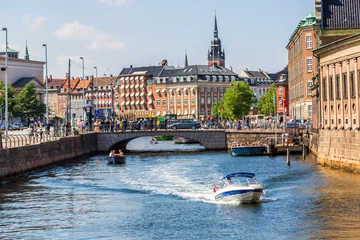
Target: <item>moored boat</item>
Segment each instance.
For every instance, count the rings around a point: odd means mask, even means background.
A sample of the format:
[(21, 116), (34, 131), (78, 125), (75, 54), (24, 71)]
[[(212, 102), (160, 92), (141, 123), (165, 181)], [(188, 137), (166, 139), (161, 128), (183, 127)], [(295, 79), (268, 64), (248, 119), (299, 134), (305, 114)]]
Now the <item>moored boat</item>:
[(263, 192), (263, 188), (260, 183), (256, 179), (254, 173), (240, 172), (232, 173), (227, 175), (223, 177), (219, 183), (215, 185), (213, 190), (214, 194), (215, 200), (219, 200), (240, 203), (245, 202), (243, 203), (259, 202), (261, 196)]
[(182, 137), (174, 137), (174, 143), (177, 144), (186, 144), (197, 143), (197, 142), (191, 139), (186, 138)]
[(158, 141), (169, 141), (173, 140), (173, 136), (155, 136), (155, 139)]
[(265, 151), (266, 148), (263, 146), (238, 146), (236, 147), (231, 147), (231, 152), (232, 156), (250, 155), (263, 155)]

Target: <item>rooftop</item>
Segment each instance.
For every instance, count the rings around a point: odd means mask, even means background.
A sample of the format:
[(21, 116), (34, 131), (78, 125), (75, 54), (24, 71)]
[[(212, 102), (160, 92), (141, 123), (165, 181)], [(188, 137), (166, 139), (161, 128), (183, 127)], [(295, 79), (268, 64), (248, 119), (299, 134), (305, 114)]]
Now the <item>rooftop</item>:
[(322, 0), (322, 22), (321, 27), (324, 29), (360, 29), (360, 0)]

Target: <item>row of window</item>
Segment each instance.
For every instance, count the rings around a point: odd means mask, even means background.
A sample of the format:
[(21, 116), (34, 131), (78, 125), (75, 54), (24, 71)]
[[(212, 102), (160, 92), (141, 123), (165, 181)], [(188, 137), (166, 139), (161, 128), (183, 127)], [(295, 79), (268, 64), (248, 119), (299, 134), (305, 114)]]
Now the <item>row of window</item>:
[[(299, 38), (295, 43), (293, 47), (289, 50), (289, 59), (291, 60), (296, 57), (296, 55), (300, 53), (301, 49), (301, 39)], [(310, 33), (305, 35), (305, 45), (304, 47), (309, 50), (313, 48), (312, 39), (312, 34)]]
[[(188, 105), (188, 98), (184, 98), (183, 101), (183, 105)], [(159, 98), (157, 101), (156, 99), (156, 106), (159, 107), (160, 107), (161, 101)], [(162, 101), (162, 106), (167, 106), (167, 101), (168, 100), (164, 99)], [(170, 106), (173, 106), (174, 104), (174, 99), (172, 98), (170, 98)], [(177, 98), (177, 105), (180, 106), (181, 104), (181, 99), (179, 98)], [(195, 98), (191, 98), (191, 104), (194, 105), (195, 105)]]
[[(334, 100), (334, 86), (335, 88), (335, 95), (336, 99), (340, 99), (341, 97), (341, 86), (342, 88), (342, 98), (347, 99), (349, 94), (348, 91), (348, 83), (350, 86), (350, 95), (351, 99), (356, 97), (355, 84), (355, 79), (354, 72), (350, 72), (350, 74), (344, 73), (342, 75), (342, 79), (340, 79), (340, 75), (336, 75), (335, 78), (335, 87), (334, 84), (334, 80), (333, 76), (330, 76), (328, 80), (329, 80), (329, 86), (327, 84), (327, 79), (325, 76), (322, 83), (323, 87), (323, 99), (327, 101), (327, 89), (329, 88), (329, 90), (330, 100)], [(358, 82), (360, 79), (360, 70), (358, 73)], [(360, 90), (357, 91), (360, 93)], [(360, 88), (360, 83), (359, 86)]]

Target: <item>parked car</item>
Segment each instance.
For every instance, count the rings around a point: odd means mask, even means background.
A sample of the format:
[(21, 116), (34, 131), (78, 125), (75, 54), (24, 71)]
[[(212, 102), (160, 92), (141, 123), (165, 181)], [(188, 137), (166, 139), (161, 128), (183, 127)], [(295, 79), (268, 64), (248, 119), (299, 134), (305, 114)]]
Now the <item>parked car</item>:
[[(13, 130), (13, 128), (11, 124), (8, 125), (8, 130), (11, 131)], [(1, 127), (0, 127), (3, 132), (5, 129), (5, 124), (1, 124)]]
[(25, 128), (24, 127), (21, 123), (15, 123), (10, 126), (12, 126), (12, 130), (17, 130), (21, 131)]
[(176, 123), (170, 124), (168, 128), (175, 130), (180, 129), (190, 129), (195, 130), (200, 128), (200, 123), (196, 121), (190, 120), (181, 120), (181, 121)]

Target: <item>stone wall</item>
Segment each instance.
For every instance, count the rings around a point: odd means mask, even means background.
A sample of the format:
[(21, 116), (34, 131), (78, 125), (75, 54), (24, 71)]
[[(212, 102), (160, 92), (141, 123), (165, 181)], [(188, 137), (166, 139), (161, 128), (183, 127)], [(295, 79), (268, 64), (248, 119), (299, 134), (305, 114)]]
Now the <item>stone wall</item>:
[[(227, 148), (230, 149), (231, 147), (232, 142), (235, 142), (239, 143), (244, 142), (254, 142), (263, 140), (267, 138), (268, 137), (275, 137), (275, 132), (269, 132), (261, 131), (257, 132), (251, 131), (227, 131), (226, 134), (226, 140)], [(277, 135), (278, 141), (281, 141), (281, 132), (278, 132)]]
[(329, 165), (347, 169), (353, 171), (360, 171), (360, 132), (349, 131), (343, 130), (320, 130), (319, 134), (318, 149), (318, 156), (317, 161), (324, 165)]
[(0, 179), (6, 177), (23, 173), (61, 161), (97, 153), (97, 137), (95, 132), (90, 134), (79, 135), (72, 137), (67, 137), (54, 141), (14, 148), (0, 149)]

